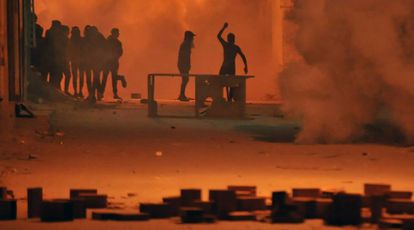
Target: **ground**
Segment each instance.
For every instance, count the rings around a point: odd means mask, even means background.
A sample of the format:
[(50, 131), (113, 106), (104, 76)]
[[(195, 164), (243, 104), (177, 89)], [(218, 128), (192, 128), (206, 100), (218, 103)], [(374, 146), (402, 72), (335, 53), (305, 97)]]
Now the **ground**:
[[(132, 101), (122, 104), (109, 102), (90, 108), (83, 105), (64, 104), (56, 105), (32, 105), (38, 115), (37, 119), (13, 120), (3, 128), (0, 144), (0, 184), (14, 190), (19, 202), (19, 220), (12, 222), (0, 222), (0, 229), (279, 229), (337, 229), (323, 226), (322, 221), (311, 221), (304, 225), (273, 225), (253, 222), (241, 223), (221, 222), (217, 224), (199, 226), (175, 224), (175, 220), (153, 221), (142, 223), (103, 223), (89, 220), (60, 224), (46, 224), (26, 220), (25, 199), (27, 187), (43, 187), (46, 198), (68, 198), (69, 188), (95, 188), (110, 196), (110, 202), (129, 209), (136, 209), (139, 202), (160, 202), (162, 197), (178, 195), (181, 188), (203, 188), (203, 198), (207, 199), (208, 189), (224, 188), (228, 185), (257, 185), (259, 195), (269, 197), (272, 191), (289, 190), (295, 187), (318, 187), (324, 189), (338, 189), (361, 193), (365, 182), (391, 183), (394, 189), (414, 191), (413, 174), (414, 150), (409, 147), (371, 143), (328, 145), (300, 145), (294, 143), (294, 138), (300, 128), (300, 124), (280, 117), (278, 106), (273, 104), (248, 104), (248, 113), (251, 119), (236, 120), (180, 118), (169, 116), (155, 119), (146, 117), (146, 106)], [(191, 105), (164, 102), (160, 112), (176, 115), (184, 111), (191, 115)], [(9, 126), (13, 132), (4, 132)]]

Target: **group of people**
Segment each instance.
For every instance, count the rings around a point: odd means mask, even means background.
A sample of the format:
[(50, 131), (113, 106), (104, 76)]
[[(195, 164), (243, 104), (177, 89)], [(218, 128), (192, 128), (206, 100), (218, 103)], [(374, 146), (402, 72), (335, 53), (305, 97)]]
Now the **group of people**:
[[(125, 77), (118, 74), (119, 68), (119, 60), (123, 54), (123, 49), (122, 44), (119, 39), (120, 34), (119, 29), (113, 28), (110, 34), (106, 39), (97, 27), (88, 25), (84, 28), (82, 37), (80, 28), (76, 26), (70, 28), (55, 19), (43, 37), (43, 29), (40, 25), (36, 24), (36, 46), (32, 51), (32, 64), (40, 74), (43, 81), (48, 83), (60, 90), (63, 82), (64, 88), (64, 93), (80, 98), (84, 98), (84, 84), (86, 79), (88, 99), (94, 101), (103, 99), (109, 74), (111, 74), (114, 99), (121, 99), (118, 94), (118, 81), (121, 81), (123, 87), (127, 87)], [(73, 94), (70, 93), (70, 83), (72, 80)]]
[[(244, 54), (239, 46), (235, 44), (236, 40), (236, 36), (232, 33), (227, 34), (227, 41), (223, 39), (223, 35), (224, 31), (228, 28), (229, 24), (225, 23), (222, 28), (218, 33), (217, 37), (223, 48), (223, 56), (224, 54), (223, 63), (219, 73), (221, 76), (228, 75), (236, 75), (236, 58), (239, 54), (243, 61), (244, 65), (244, 71), (246, 75), (248, 72), (248, 67), (247, 60)], [(191, 52), (194, 47), (194, 38), (196, 35), (191, 31), (186, 31), (184, 36), (184, 40), (180, 47), (179, 51), (178, 60), (178, 68), (182, 77), (182, 82), (181, 86), (180, 93), (178, 100), (183, 101), (188, 101), (190, 100), (185, 94), (186, 87), (188, 83), (189, 79), (189, 75), (191, 68)], [(237, 96), (234, 94), (235, 90), (234, 88), (228, 88), (227, 91), (227, 97), (228, 101), (237, 101)]]

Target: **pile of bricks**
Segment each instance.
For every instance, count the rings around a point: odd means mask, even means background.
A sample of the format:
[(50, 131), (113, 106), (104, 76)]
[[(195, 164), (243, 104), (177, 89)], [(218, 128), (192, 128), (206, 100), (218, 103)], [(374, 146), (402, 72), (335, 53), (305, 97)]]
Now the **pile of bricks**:
[[(376, 224), (382, 229), (394, 228), (406, 230), (414, 230), (414, 202), (412, 198), (413, 193), (409, 191), (400, 191), (392, 190), (391, 185), (379, 184), (364, 184), (364, 194), (352, 194), (341, 191), (325, 191), (318, 188), (295, 188), (289, 193), (285, 191), (274, 191), (271, 197), (258, 197), (256, 186), (230, 186), (226, 189), (208, 190), (208, 200), (202, 200), (202, 189), (182, 189), (179, 196), (164, 197), (160, 203), (140, 203), (136, 210), (131, 212), (107, 210), (108, 202), (108, 195), (98, 193), (96, 189), (71, 189), (69, 199), (62, 199), (44, 200), (42, 188), (29, 188), (27, 192), (28, 212), (28, 218), (39, 218), (44, 222), (72, 221), (76, 219), (83, 219), (87, 217), (87, 210), (92, 208), (92, 219), (97, 220), (130, 221), (146, 221), (150, 219), (179, 218), (179, 223), (211, 223), (218, 220), (237, 221), (258, 221), (270, 223), (302, 223), (307, 219), (323, 219), (326, 225), (341, 226), (351, 225), (358, 226), (365, 223)], [(12, 192), (0, 187), (0, 220), (15, 220), (17, 211), (16, 200), (11, 196)]]

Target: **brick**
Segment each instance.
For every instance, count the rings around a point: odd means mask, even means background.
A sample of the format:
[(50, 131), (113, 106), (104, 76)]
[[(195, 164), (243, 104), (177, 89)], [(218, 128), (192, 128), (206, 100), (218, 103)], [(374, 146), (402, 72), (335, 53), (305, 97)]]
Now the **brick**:
[(319, 198), (321, 195), (321, 190), (318, 188), (296, 188), (292, 189), (292, 196), (295, 198), (299, 197), (312, 198)]
[(11, 200), (0, 200), (0, 220), (16, 220), (17, 216), (17, 204), (16, 200), (15, 200), (9, 199)]
[(110, 220), (115, 221), (148, 221), (150, 218), (149, 214), (143, 213), (130, 212), (118, 211), (96, 211), (92, 213), (92, 219), (95, 220), (106, 221)]
[(185, 208), (181, 208), (180, 215), (182, 224), (183, 223), (202, 223), (205, 221), (204, 218), (204, 212), (201, 208), (187, 207), (183, 207)]
[(364, 195), (367, 196), (380, 196), (388, 194), (391, 190), (391, 185), (385, 184), (364, 184)]
[(91, 194), (96, 195), (98, 193), (97, 189), (71, 189), (70, 192), (70, 199), (72, 199), (79, 198), (80, 194)]
[(201, 208), (204, 212), (206, 214), (213, 214), (213, 208), (215, 204), (214, 202), (208, 201), (197, 201), (195, 202), (194, 203), (194, 207)]
[(213, 209), (214, 213), (218, 216), (219, 219), (223, 219), (227, 218), (229, 213), (237, 210), (237, 204), (236, 195), (235, 191), (225, 190), (210, 190), (209, 193), (209, 200), (215, 202), (214, 205)]
[(73, 203), (69, 200), (43, 200), (41, 206), (41, 221), (44, 222), (59, 222), (72, 221), (74, 220), (73, 211)]
[(238, 197), (237, 200), (237, 210), (240, 211), (248, 211), (265, 210), (267, 209), (266, 204), (266, 200), (265, 198), (257, 197)]
[(7, 188), (5, 187), (0, 187), (0, 200), (4, 200), (7, 199)]
[(325, 223), (329, 225), (339, 226), (350, 225), (360, 225), (362, 222), (361, 209), (362, 211), (362, 197), (357, 194), (338, 194), (333, 197), (333, 202), (329, 209), (328, 214), (325, 219)]
[(170, 205), (171, 207), (171, 209), (172, 215), (177, 216), (179, 215), (181, 206), (181, 197), (165, 197), (164, 199), (163, 197), (163, 202)]
[(106, 208), (107, 206), (107, 199), (108, 199), (107, 195), (101, 194), (83, 193), (79, 194), (78, 194), (77, 198), (83, 200), (87, 209), (99, 209)]
[(43, 198), (43, 192), (42, 188), (28, 188), (27, 191), (27, 198), (28, 208), (27, 207), (28, 214), (28, 218), (39, 218), (41, 215), (41, 206)]
[(379, 229), (396, 229), (394, 228), (400, 229), (402, 228), (403, 222), (401, 220), (395, 219), (390, 219), (386, 218), (388, 219), (382, 219), (380, 220), (378, 225)]
[(70, 200), (72, 202), (73, 206), (73, 213), (74, 219), (85, 219), (87, 216), (87, 209), (85, 200), (80, 198), (74, 198)]
[(414, 201), (403, 199), (389, 199), (386, 203), (386, 209), (388, 213), (393, 214), (414, 214)]
[(236, 192), (236, 196), (239, 197), (243, 197), (247, 196), (254, 197), (257, 195), (257, 187), (255, 186), (241, 186), (229, 185), (228, 188), (228, 190), (231, 190)]
[(387, 195), (388, 198), (391, 199), (404, 199), (411, 200), (413, 195), (413, 192), (409, 191), (390, 191)]
[(141, 213), (147, 213), (152, 218), (160, 219), (163, 218), (169, 218), (174, 216), (175, 215), (171, 205), (170, 204), (162, 203), (141, 203), (139, 207)]
[(402, 230), (414, 230), (414, 220), (404, 220), (402, 224)]
[(236, 212), (230, 212), (229, 215), (228, 219), (234, 221), (256, 221), (256, 215), (252, 212), (242, 211), (238, 211)]
[(195, 201), (200, 201), (201, 199), (201, 190), (199, 189), (182, 189), (181, 192), (181, 205), (184, 207), (191, 207)]
[(277, 209), (283, 207), (287, 202), (289, 198), (289, 196), (286, 192), (282, 191), (275, 191), (277, 192), (272, 192), (272, 209)]

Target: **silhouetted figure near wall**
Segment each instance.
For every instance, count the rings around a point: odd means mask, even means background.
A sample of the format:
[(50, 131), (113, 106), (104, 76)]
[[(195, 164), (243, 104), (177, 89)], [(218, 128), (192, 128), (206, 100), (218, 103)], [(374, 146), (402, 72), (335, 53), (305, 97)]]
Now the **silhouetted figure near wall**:
[(107, 53), (106, 58), (106, 62), (104, 66), (104, 70), (101, 88), (100, 93), (100, 97), (103, 97), (105, 91), (107, 80), (109, 73), (111, 73), (113, 96), (114, 99), (121, 99), (118, 94), (117, 84), (119, 79), (119, 60), (123, 54), (123, 49), (122, 44), (118, 38), (120, 34), (118, 28), (113, 28), (111, 31), (111, 35), (107, 38), (106, 43), (106, 51)]
[[(245, 74), (249, 73), (248, 72), (248, 69), (247, 60), (245, 56), (240, 47), (235, 44), (235, 36), (233, 33), (229, 33), (227, 37), (227, 41), (225, 41), (222, 37), (222, 36), (224, 32), (228, 27), (228, 23), (225, 23), (223, 27), (220, 31), (217, 36), (219, 40), (223, 47), (224, 54), (224, 58), (223, 63), (220, 70), (220, 75), (236, 75), (236, 57), (239, 53), (243, 61), (245, 66), (244, 69)], [(230, 101), (237, 100), (237, 95), (234, 95), (234, 89), (230, 88), (227, 93), (228, 101)]]
[(92, 60), (91, 52), (93, 44), (92, 43), (92, 37), (91, 30), (92, 26), (88, 25), (84, 27), (84, 37), (82, 40), (82, 53), (81, 68), (83, 69), (83, 73), (86, 78), (88, 93), (90, 95), (92, 91)]
[[(82, 51), (83, 47), (82, 46), (83, 41), (79, 27), (74, 26), (72, 29), (70, 41), (69, 57), (71, 65), (72, 76), (72, 80), (74, 92), (74, 96), (83, 98), (84, 75), (83, 73), (82, 66), (82, 57), (83, 53)], [(79, 89), (78, 87), (79, 84)]]
[(191, 67), (191, 54), (192, 50), (194, 47), (194, 39), (195, 35), (194, 33), (190, 31), (186, 31), (184, 36), (184, 40), (180, 47), (179, 51), (178, 60), (178, 68), (182, 77), (182, 81), (180, 90), (180, 94), (178, 98), (178, 100), (183, 101), (189, 101), (189, 97), (188, 99), (185, 94), (187, 84), (188, 84), (189, 79), (189, 75)]
[(62, 30), (62, 26), (61, 22), (57, 20), (53, 20), (51, 28), (46, 32), (45, 41), (47, 48), (46, 56), (47, 55), (46, 60), (48, 64), (47, 67), (50, 74), (50, 78), (49, 82), (58, 89), (60, 89), (60, 82), (62, 78), (63, 67), (64, 51), (62, 51), (62, 47), (61, 42), (63, 34)]
[(35, 43), (36, 47), (31, 50), (31, 63), (34, 68), (40, 73), (42, 81), (47, 81), (47, 77), (48, 73), (47, 68), (47, 61), (45, 60), (46, 52), (45, 37), (44, 39), (43, 34), (44, 30), (42, 26), (37, 23), (37, 16), (33, 15), (34, 19), (36, 23), (35, 28)]
[(65, 80), (64, 85), (64, 92), (68, 95), (70, 95), (69, 90), (70, 80), (71, 78), (70, 65), (69, 50), (70, 46), (69, 35), (70, 31), (69, 27), (65, 25), (66, 26), (62, 26), (62, 34), (61, 41), (62, 56), (63, 54), (62, 65), (63, 69), (62, 70)]

